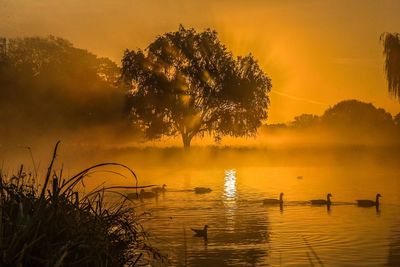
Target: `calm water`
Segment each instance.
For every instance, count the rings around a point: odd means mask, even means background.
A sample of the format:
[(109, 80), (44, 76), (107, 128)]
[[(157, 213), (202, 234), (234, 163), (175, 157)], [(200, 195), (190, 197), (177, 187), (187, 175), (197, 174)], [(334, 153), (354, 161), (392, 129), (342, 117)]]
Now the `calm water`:
[[(358, 164), (353, 165), (325, 164), (321, 167), (315, 166), (300, 167), (296, 166), (261, 167), (219, 168), (197, 168), (181, 170), (147, 170), (144, 176), (153, 177), (145, 182), (168, 183), (168, 191), (157, 199), (145, 200), (141, 209), (151, 212), (152, 216), (145, 222), (146, 229), (150, 232), (152, 242), (169, 256), (170, 266), (386, 266), (400, 266), (400, 173), (396, 167), (389, 169), (380, 163), (374, 166), (370, 164), (367, 169)], [(354, 205), (355, 199), (374, 199), (376, 192), (383, 194), (381, 209), (378, 213), (375, 208), (360, 208)], [(329, 212), (325, 207), (313, 207), (308, 204), (306, 200), (324, 198), (327, 192), (332, 192), (334, 203)], [(280, 191), (285, 193), (285, 204), (282, 211), (279, 206), (264, 206), (261, 201), (265, 198), (278, 198)], [(205, 224), (209, 224), (208, 243), (202, 238), (194, 237), (190, 228), (202, 228)], [(198, 195), (190, 190), (197, 186), (205, 186), (214, 189), (210, 194)], [(302, 175), (304, 179), (297, 179), (297, 175)]]
[[(311, 149), (274, 150), (225, 149), (194, 152), (191, 158), (185, 158), (175, 150), (166, 149), (142, 151), (143, 150), (89, 151), (65, 149), (69, 154), (58, 160), (65, 163), (65, 173), (74, 173), (79, 168), (101, 162), (121, 162), (133, 168), (138, 176), (140, 185), (166, 183), (168, 191), (158, 198), (137, 202), (139, 212), (150, 212), (143, 222), (153, 244), (168, 256), (170, 266), (348, 266), (400, 266), (400, 156), (397, 150), (341, 149)], [(377, 192), (383, 195), (380, 213), (373, 208), (360, 208), (354, 205), (356, 199), (374, 199)], [(307, 200), (324, 198), (328, 192), (332, 193), (334, 203), (329, 211), (324, 207), (311, 207)], [(264, 206), (261, 201), (265, 198), (278, 198), (280, 192), (285, 192), (285, 204), (282, 211), (279, 206)], [(209, 225), (208, 242), (194, 236), (190, 228), (202, 228), (205, 224)], [(209, 187), (213, 190), (210, 194), (197, 195), (191, 190), (199, 186)], [(119, 184), (124, 181), (109, 179), (110, 183)], [(91, 177), (90, 181), (98, 185), (100, 181)], [(29, 164), (30, 158), (26, 155), (25, 163)], [(303, 175), (303, 179), (296, 178)]]

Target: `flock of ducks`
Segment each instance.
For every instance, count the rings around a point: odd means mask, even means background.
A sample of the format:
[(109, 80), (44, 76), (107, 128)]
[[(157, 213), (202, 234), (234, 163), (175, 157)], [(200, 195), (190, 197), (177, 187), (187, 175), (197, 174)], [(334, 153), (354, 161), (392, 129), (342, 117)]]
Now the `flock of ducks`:
[[(376, 196), (375, 201), (366, 199), (356, 200), (358, 206), (361, 207), (379, 207), (380, 203), (379, 200), (382, 196), (378, 193)], [(331, 193), (328, 193), (326, 199), (318, 199), (310, 200), (311, 205), (325, 205), (329, 206), (332, 204), (331, 199), (331, 197), (333, 197)], [(283, 205), (283, 197), (284, 193), (280, 193), (280, 195), (279, 199), (264, 199), (264, 202), (263, 200), (264, 205), (275, 205), (280, 204), (278, 205)]]
[[(163, 184), (162, 187), (158, 187), (152, 188), (152, 191), (146, 191), (142, 189), (139, 194), (135, 193), (131, 193), (127, 194), (127, 199), (138, 199), (157, 198), (158, 194), (166, 192), (166, 184)], [(356, 200), (358, 207), (379, 207), (380, 203), (379, 200), (382, 196), (378, 193), (376, 196), (375, 201), (366, 199)], [(332, 204), (331, 197), (333, 197), (331, 193), (327, 193), (326, 199), (314, 199), (309, 201), (311, 205), (325, 205), (329, 206)], [(264, 205), (283, 205), (284, 201), (283, 200), (284, 192), (280, 192), (279, 199), (270, 198), (262, 200)], [(197, 194), (204, 194), (209, 193), (212, 191), (210, 188), (202, 187), (196, 187), (192, 190)]]
[[(168, 190), (166, 190), (167, 185), (163, 183), (162, 187), (156, 187), (151, 189), (153, 190), (149, 191), (145, 191), (143, 188), (139, 193), (128, 193), (127, 196), (128, 199), (140, 199), (140, 200), (152, 198), (157, 198), (160, 193), (164, 193)], [(204, 187), (195, 187), (192, 191), (196, 193), (197, 194), (203, 194), (210, 193), (212, 190), (210, 188)]]
[[(139, 194), (135, 193), (131, 193), (126, 196), (130, 199), (136, 199), (157, 198), (158, 194), (166, 192), (166, 184), (164, 184), (160, 187), (152, 188), (152, 191), (146, 191), (142, 189)], [(364, 199), (356, 200), (357, 206), (362, 207), (375, 207), (378, 209), (380, 204), (379, 200), (382, 196), (377, 192), (375, 200)], [(333, 197), (331, 193), (327, 193), (326, 199), (315, 199), (308, 201), (312, 205), (325, 206), (325, 204), (328, 208), (332, 205), (331, 197)], [(279, 205), (282, 207), (284, 202), (283, 198), (284, 194), (282, 191), (279, 196), (279, 199), (269, 198), (263, 200), (263, 205)], [(202, 237), (207, 239), (207, 235), (208, 225), (205, 225), (203, 229), (198, 229), (190, 228), (194, 233), (196, 237)], [(192, 190), (197, 194), (204, 194), (209, 193), (212, 191), (210, 188), (202, 187), (196, 187)]]
[[(379, 208), (380, 203), (379, 200), (382, 196), (378, 193), (376, 196), (375, 201), (373, 200), (364, 199), (356, 200), (358, 206), (361, 207), (375, 207)], [(327, 193), (326, 199), (317, 199), (311, 200), (309, 201), (311, 205), (317, 205), (321, 206), (325, 205), (329, 208), (332, 203), (331, 201), (331, 197), (333, 197), (331, 193)], [(280, 199), (274, 199), (270, 198), (266, 199), (263, 200), (264, 205), (281, 205), (282, 208), (283, 202), (283, 197), (284, 193), (280, 193), (279, 198)], [(206, 239), (207, 239), (207, 233), (208, 225), (205, 225), (203, 229), (195, 229), (191, 228), (191, 229), (195, 234), (194, 236), (198, 237), (202, 237)]]
[[(142, 189), (139, 194), (135, 193), (130, 193), (126, 195), (130, 199), (136, 199), (157, 198), (158, 194), (166, 192), (166, 184), (163, 184), (162, 187), (158, 187), (152, 188), (152, 191), (146, 191)], [(358, 207), (379, 207), (380, 204), (379, 200), (382, 196), (378, 192), (376, 195), (375, 201), (373, 200), (364, 199), (356, 200)], [(331, 197), (333, 197), (331, 193), (327, 193), (326, 199), (314, 199), (309, 201), (311, 205), (325, 205), (329, 206), (332, 204)], [(263, 200), (263, 205), (283, 205), (284, 201), (283, 200), (284, 193), (282, 191), (279, 196), (279, 199), (269, 198)], [(192, 190), (197, 194), (203, 194), (210, 193), (212, 190), (206, 187), (196, 187)]]

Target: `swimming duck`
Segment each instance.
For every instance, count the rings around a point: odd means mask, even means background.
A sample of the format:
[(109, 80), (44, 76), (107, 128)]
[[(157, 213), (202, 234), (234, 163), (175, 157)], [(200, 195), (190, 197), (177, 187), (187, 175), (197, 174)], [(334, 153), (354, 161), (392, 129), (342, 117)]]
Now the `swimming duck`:
[(371, 200), (357, 200), (357, 205), (360, 207), (371, 207), (376, 206), (378, 207), (380, 205), (379, 200), (380, 197), (382, 197), (379, 193), (376, 195), (376, 199), (375, 201)]
[(212, 190), (209, 188), (201, 187), (197, 187), (195, 188), (194, 189), (195, 193), (197, 194), (201, 194), (210, 193)]
[(191, 228), (191, 229), (195, 234), (195, 236), (199, 237), (203, 237), (207, 238), (207, 233), (208, 225), (205, 225), (203, 229), (195, 229)]
[(166, 184), (163, 184), (162, 187), (158, 187), (152, 188), (152, 191), (156, 193), (165, 193), (166, 191)]
[(130, 199), (137, 199), (152, 198), (157, 197), (157, 194), (153, 192), (149, 192), (142, 189), (139, 194), (135, 193), (131, 193), (127, 194), (127, 198)]
[(153, 192), (145, 191), (143, 188), (140, 192), (140, 197), (143, 198), (152, 198), (157, 197), (157, 194)]
[(264, 205), (268, 205), (283, 204), (283, 197), (284, 193), (282, 192), (281, 191), (279, 199), (264, 199), (263, 202)]
[(331, 201), (330, 198), (332, 197), (331, 193), (329, 193), (327, 194), (327, 198), (325, 201), (324, 199), (310, 200), (311, 204), (314, 205), (329, 205), (327, 206), (331, 205)]
[(129, 199), (139, 199), (140, 198), (140, 194), (136, 193), (128, 193), (126, 197)]

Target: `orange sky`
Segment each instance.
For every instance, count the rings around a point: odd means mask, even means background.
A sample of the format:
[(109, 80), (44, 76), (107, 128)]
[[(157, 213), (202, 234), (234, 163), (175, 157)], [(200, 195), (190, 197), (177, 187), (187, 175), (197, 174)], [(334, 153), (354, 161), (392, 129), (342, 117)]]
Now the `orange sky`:
[(382, 49), (379, 39), (381, 32), (400, 32), (400, 1), (396, 0), (245, 0), (204, 0), (200, 1), (180, 0), (138, 1), (124, 0), (0, 0), (0, 34), (9, 37), (32, 35), (56, 35), (69, 39), (78, 47), (86, 48), (95, 53), (119, 61), (125, 48), (143, 48), (159, 34), (177, 29), (180, 23), (200, 30), (209, 27), (217, 30), (222, 41), (236, 54), (253, 53), (273, 81), (273, 89), (268, 123), (285, 122), (302, 113), (311, 113), (320, 114), (329, 106), (343, 99), (356, 98), (386, 109), (393, 114), (400, 112), (400, 103), (389, 98), (384, 79)]

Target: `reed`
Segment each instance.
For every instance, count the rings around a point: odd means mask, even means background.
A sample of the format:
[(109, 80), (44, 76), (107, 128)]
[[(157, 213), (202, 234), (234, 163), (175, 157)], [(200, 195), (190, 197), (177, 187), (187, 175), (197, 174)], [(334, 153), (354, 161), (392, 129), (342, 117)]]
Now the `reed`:
[[(155, 261), (163, 261), (163, 256), (149, 243), (146, 233), (141, 225), (139, 216), (135, 214), (135, 209), (122, 194), (117, 201), (108, 201), (107, 195), (113, 193), (119, 194), (115, 187), (99, 188), (86, 194), (79, 194), (76, 188), (87, 176), (102, 167), (112, 166), (126, 169), (137, 180), (133, 171), (126, 166), (115, 163), (104, 163), (90, 167), (67, 179), (63, 178), (62, 170), (58, 173), (53, 170), (53, 165), (58, 147), (57, 143), (42, 186), (37, 186), (33, 175), (25, 171), (22, 165), (17, 174), (8, 176), (0, 170), (0, 266), (92, 266), (143, 266)], [(128, 188), (139, 188), (136, 186)]]

